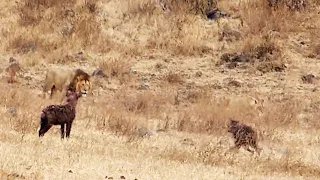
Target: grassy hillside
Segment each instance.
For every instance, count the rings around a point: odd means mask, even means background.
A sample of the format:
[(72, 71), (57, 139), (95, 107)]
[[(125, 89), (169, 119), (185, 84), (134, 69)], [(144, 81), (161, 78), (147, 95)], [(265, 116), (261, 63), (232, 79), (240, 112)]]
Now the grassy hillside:
[[(316, 0), (308, 0), (306, 6), (300, 9), (284, 2), (296, 2), (296, 0), (281, 1), (276, 7), (270, 7), (267, 0), (240, 1), (220, 0), (175, 1), (131, 0), (42, 0), (5, 0), (0, 3), (0, 53), (1, 62), (0, 127), (0, 179), (115, 179), (163, 179), (317, 179), (320, 175), (319, 85), (320, 33), (320, 3)], [(72, 127), (70, 140), (60, 140), (60, 126), (53, 127), (40, 139), (37, 133), (41, 111), (46, 105), (59, 103), (59, 99), (45, 100), (41, 96), (46, 69), (57, 67), (80, 68), (91, 74), (96, 68), (102, 68), (108, 77), (93, 77), (93, 95), (80, 99), (77, 108), (77, 116)], [(263, 149), (261, 156), (252, 155), (242, 148), (237, 152), (227, 152), (235, 144), (227, 129), (229, 118), (234, 118), (253, 127), (259, 134), (259, 144)], [(8, 73), (4, 70), (9, 64), (9, 57), (17, 59), (23, 70), (14, 84), (7, 83)], [(228, 16), (212, 20), (207, 18), (204, 13), (216, 6)], [(309, 74), (313, 74), (315, 78), (304, 78)]]

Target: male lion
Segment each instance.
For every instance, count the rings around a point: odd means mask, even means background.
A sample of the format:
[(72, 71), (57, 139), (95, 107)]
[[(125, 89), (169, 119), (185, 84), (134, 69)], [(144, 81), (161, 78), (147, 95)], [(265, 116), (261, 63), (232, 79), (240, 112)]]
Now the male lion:
[(51, 91), (50, 96), (51, 99), (53, 95), (56, 91), (64, 92), (62, 94), (66, 94), (67, 90), (70, 90), (78, 92), (82, 94), (82, 96), (86, 97), (91, 89), (92, 89), (91, 76), (82, 70), (80, 69), (73, 70), (69, 69), (58, 68), (54, 68), (47, 71), (44, 87), (43, 92), (45, 98), (45, 93), (49, 91)]

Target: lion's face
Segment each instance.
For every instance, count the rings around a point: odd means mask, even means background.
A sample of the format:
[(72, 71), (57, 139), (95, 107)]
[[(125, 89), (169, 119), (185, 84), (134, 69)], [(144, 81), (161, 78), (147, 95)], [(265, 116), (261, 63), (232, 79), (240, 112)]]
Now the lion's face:
[(78, 81), (76, 87), (76, 91), (81, 93), (82, 95), (82, 96), (86, 97), (91, 89), (91, 84), (90, 80), (83, 80), (85, 79)]

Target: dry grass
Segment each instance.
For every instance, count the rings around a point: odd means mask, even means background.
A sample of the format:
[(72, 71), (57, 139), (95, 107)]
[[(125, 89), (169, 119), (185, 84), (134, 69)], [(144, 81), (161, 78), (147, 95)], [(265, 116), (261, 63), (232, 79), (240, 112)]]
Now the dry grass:
[[(267, 1), (232, 1), (225, 0), (165, 1), (165, 10), (154, 0), (116, 0), (57, 1), (21, 0), (17, 3), (6, 0), (0, 3), (1, 11), (0, 46), (2, 67), (6, 67), (8, 57), (17, 57), (24, 71), (18, 83), (8, 84), (5, 80), (1, 81), (0, 108), (0, 152), (1, 179), (101, 179), (108, 177), (134, 179), (315, 179), (320, 176), (319, 145), (318, 105), (320, 101), (316, 84), (305, 84), (301, 82), (301, 73), (317, 75), (319, 63), (315, 60), (320, 54), (317, 31), (320, 27), (318, 1), (310, 1), (306, 8), (298, 11), (284, 7), (270, 8)], [(40, 109), (58, 100), (44, 100), (40, 96), (45, 70), (52, 66), (79, 67), (90, 73), (98, 67), (103, 69), (106, 78), (93, 77), (94, 95), (79, 100), (70, 139), (61, 141), (58, 127), (53, 127), (44, 137), (39, 138), (36, 131), (39, 125)], [(263, 149), (261, 156), (252, 156), (242, 148), (234, 152), (227, 152), (233, 145), (233, 140), (227, 129), (229, 118), (236, 119), (253, 127), (259, 134), (259, 144)], [(208, 10), (217, 6), (231, 16), (212, 21), (207, 19), (204, 14)], [(6, 78), (6, 72), (1, 70), (0, 75)], [(222, 62), (228, 66), (214, 66)]]

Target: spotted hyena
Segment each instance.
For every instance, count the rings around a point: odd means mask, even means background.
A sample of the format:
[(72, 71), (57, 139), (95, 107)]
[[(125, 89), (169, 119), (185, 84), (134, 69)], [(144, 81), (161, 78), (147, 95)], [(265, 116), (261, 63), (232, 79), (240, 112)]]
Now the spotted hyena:
[(254, 151), (249, 148), (250, 145), (260, 156), (260, 153), (262, 149), (258, 147), (257, 142), (257, 133), (249, 126), (232, 119), (230, 119), (230, 123), (228, 127), (228, 132), (232, 134), (235, 141), (235, 146), (232, 148), (230, 149), (238, 149), (242, 146), (248, 151), (252, 153), (253, 155)]

